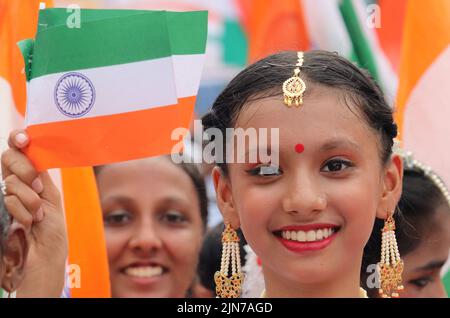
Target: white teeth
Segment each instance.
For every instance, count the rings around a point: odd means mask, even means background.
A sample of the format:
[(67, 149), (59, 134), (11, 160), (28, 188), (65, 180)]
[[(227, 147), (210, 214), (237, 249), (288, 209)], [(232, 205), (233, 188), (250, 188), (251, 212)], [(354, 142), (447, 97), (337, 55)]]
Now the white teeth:
[(323, 234), (322, 230), (318, 230), (316, 233), (316, 239), (318, 240), (322, 240), (323, 238)]
[(306, 238), (308, 242), (311, 242), (316, 240), (316, 232), (312, 230), (310, 232), (309, 230), (306, 234)]
[(292, 231), (291, 234), (291, 240), (297, 240), (297, 232), (296, 231)]
[(125, 274), (136, 277), (143, 278), (149, 278), (161, 275), (163, 272), (163, 268), (159, 266), (144, 266), (142, 267), (130, 267), (125, 270)]
[(285, 239), (295, 241), (304, 242), (308, 242), (319, 241), (327, 238), (333, 234), (335, 229), (331, 228), (323, 228), (325, 229), (311, 230), (307, 232), (303, 231), (282, 231), (281, 236)]
[(297, 241), (304, 242), (306, 241), (306, 233), (303, 231), (298, 231), (297, 234)]

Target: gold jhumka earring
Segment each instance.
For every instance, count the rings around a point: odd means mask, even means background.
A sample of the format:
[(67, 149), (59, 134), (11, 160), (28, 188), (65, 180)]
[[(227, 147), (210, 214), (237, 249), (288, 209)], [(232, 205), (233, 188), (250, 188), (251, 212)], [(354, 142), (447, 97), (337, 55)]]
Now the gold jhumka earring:
[(395, 235), (395, 222), (393, 217), (393, 213), (389, 213), (383, 228), (382, 233), (381, 259), (378, 265), (379, 274), (380, 280), (380, 285), (379, 294), (384, 298), (395, 298), (399, 297), (398, 292), (403, 290), (404, 288), (402, 284), (402, 274), (404, 266), (403, 261), (401, 260)]
[[(214, 280), (216, 284), (216, 290), (217, 298), (236, 298), (240, 296), (244, 277), (241, 268), (239, 242), (239, 238), (236, 232), (227, 221), (222, 236), (222, 249), (221, 266), (220, 271), (217, 271), (214, 276)], [(231, 264), (231, 276), (228, 278), (229, 268)]]

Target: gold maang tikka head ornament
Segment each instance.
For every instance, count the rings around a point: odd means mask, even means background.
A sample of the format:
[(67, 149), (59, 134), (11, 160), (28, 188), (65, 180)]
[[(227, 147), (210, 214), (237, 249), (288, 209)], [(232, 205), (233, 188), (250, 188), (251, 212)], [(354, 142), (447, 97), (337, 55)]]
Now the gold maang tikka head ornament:
[(294, 103), (298, 107), (303, 104), (303, 94), (306, 88), (305, 82), (299, 76), (300, 72), (300, 68), (303, 64), (303, 52), (299, 51), (298, 54), (298, 59), (296, 64), (296, 68), (294, 70), (294, 75), (288, 79), (284, 82), (282, 87), (284, 96), (284, 103), (290, 108)]

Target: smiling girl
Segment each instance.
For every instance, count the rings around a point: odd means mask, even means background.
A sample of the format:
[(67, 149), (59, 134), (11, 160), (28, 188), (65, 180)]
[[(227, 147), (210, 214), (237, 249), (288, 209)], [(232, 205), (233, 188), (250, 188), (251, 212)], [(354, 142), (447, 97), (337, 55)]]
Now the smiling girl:
[(369, 239), (376, 217), (384, 219), (394, 212), (402, 191), (402, 160), (392, 153), (393, 139), (397, 133), (391, 110), (378, 87), (368, 74), (337, 54), (321, 51), (305, 52), (299, 75), (306, 87), (300, 107), (286, 105), (283, 99), (282, 85), (299, 65), (297, 52), (284, 52), (272, 55), (248, 67), (235, 77), (219, 96), (203, 121), (205, 128), (219, 128), (224, 134), (227, 128), (279, 129), (279, 164), (275, 166), (270, 162), (218, 163), (212, 173), (215, 184), (218, 205), (226, 222), (234, 229), (241, 228), (248, 243), (261, 260), (266, 289), (263, 297), (360, 297), (366, 294), (360, 287), (360, 271), (364, 247)]
[[(220, 280), (223, 294), (239, 295), (239, 261), (232, 257), (230, 265), (228, 256), (233, 255), (236, 237), (232, 230), (240, 227), (248, 243), (261, 259), (267, 297), (358, 297), (366, 295), (360, 288), (360, 271), (364, 247), (369, 239), (376, 218), (387, 219), (393, 213), (401, 194), (402, 186), (402, 159), (392, 153), (393, 139), (397, 133), (391, 110), (377, 85), (367, 74), (336, 54), (320, 51), (305, 52), (303, 64), (299, 62), (297, 52), (284, 52), (270, 56), (248, 67), (235, 77), (219, 96), (204, 121), (206, 128), (217, 128), (226, 136), (226, 128), (279, 129), (279, 139), (271, 142), (278, 142), (279, 156), (276, 166), (269, 162), (219, 163), (212, 172), (218, 205), (228, 226), (224, 236), (226, 242), (223, 267), (232, 266), (233, 278)], [(298, 107), (285, 105), (282, 95), (282, 84), (292, 76), (295, 68), (300, 68), (300, 76), (306, 88)], [(258, 153), (268, 153), (270, 149), (264, 149)], [(300, 99), (293, 99), (294, 106)], [(224, 153), (227, 145), (222, 144)], [(263, 147), (261, 139), (258, 147)]]

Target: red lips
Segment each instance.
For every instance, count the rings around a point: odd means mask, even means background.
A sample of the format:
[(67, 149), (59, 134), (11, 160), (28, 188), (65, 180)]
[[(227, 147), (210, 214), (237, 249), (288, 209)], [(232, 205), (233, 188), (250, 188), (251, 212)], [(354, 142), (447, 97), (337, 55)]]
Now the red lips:
[(308, 225), (295, 225), (283, 227), (283, 228), (275, 232), (290, 231), (303, 231), (305, 232), (313, 230), (324, 229), (329, 229), (331, 228), (335, 230), (333, 234), (326, 238), (318, 241), (302, 242), (286, 239), (281, 236), (277, 236), (277, 238), (281, 243), (284, 247), (293, 252), (298, 253), (303, 253), (307, 252), (318, 251), (324, 249), (330, 245), (336, 236), (336, 231), (338, 228), (338, 226), (331, 224), (310, 224)]

